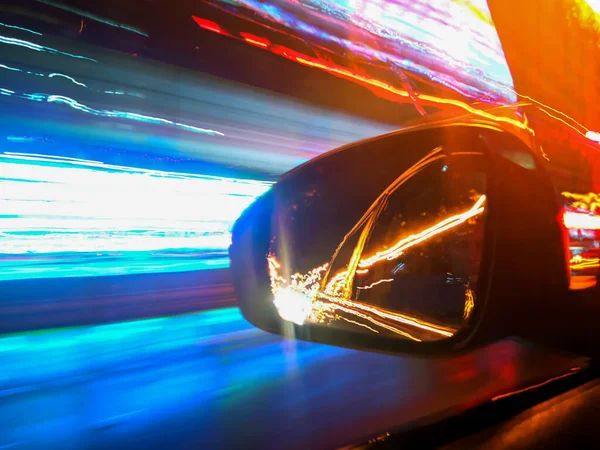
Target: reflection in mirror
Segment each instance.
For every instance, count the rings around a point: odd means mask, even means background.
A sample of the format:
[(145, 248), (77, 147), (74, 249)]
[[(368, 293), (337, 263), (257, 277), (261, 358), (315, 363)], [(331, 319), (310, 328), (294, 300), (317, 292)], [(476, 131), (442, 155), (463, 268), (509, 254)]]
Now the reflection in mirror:
[[(433, 341), (449, 338), (467, 324), (474, 308), (483, 249), (486, 208), (486, 159), (481, 151), (454, 151), (440, 146), (432, 150), (408, 169), (403, 171), (376, 197), (365, 211), (360, 212), (354, 226), (335, 237), (334, 252), (322, 260), (320, 265), (303, 268), (300, 272), (292, 273), (291, 267), (297, 270), (285, 224), (295, 220), (293, 216), (295, 205), (279, 213), (268, 259), (271, 288), (276, 309), (283, 319), (301, 325), (307, 323), (419, 341)], [(304, 242), (301, 246), (304, 252), (320, 253), (321, 248), (311, 248), (311, 242)], [(352, 198), (339, 199), (348, 209), (353, 207)], [(388, 170), (398, 170), (392, 166)]]

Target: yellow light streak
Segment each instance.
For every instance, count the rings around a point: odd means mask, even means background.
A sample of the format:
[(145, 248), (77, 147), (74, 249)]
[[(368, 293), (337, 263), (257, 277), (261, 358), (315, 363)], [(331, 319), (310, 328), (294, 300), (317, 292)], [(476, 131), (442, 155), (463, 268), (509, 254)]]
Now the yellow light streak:
[(378, 321), (374, 318), (365, 314), (351, 309), (335, 303), (332, 307), (341, 311), (354, 315), (370, 322), (395, 333), (403, 336), (414, 341), (421, 342), (421, 340), (415, 337), (408, 333)]
[[(452, 337), (457, 329), (431, 323), (410, 315), (395, 312), (350, 300), (346, 282), (351, 277), (348, 270), (342, 271), (331, 278), (324, 289), (320, 289), (324, 275), (328, 275), (330, 264), (324, 264), (304, 274), (296, 273), (291, 276), (289, 282), (279, 274), (281, 266), (275, 255), (269, 254), (268, 260), (271, 288), (277, 303), (278, 310), (289, 316), (291, 311), (308, 311), (305, 307), (294, 309), (294, 305), (286, 305), (286, 302), (299, 302), (303, 304), (307, 300), (313, 304), (306, 319), (315, 322), (323, 322), (327, 320), (335, 320), (328, 311), (335, 309), (354, 315), (393, 332), (417, 341), (418, 339), (406, 332), (379, 321), (374, 316), (445, 337)], [(381, 251), (366, 259), (358, 260), (355, 269), (364, 270), (382, 260), (392, 260), (398, 257), (406, 250), (433, 237), (453, 228), (484, 212), (485, 195), (480, 195), (472, 207), (464, 212), (447, 218), (429, 228), (400, 240), (392, 248)], [(465, 319), (469, 316), (474, 304), (473, 293), (469, 290), (465, 298)], [(394, 279), (382, 279), (366, 286), (357, 289), (369, 289), (385, 282), (392, 282)], [(288, 294), (289, 289), (303, 297)]]
[(388, 249), (378, 252), (374, 255), (360, 261), (358, 265), (361, 268), (368, 268), (380, 261), (385, 260), (393, 260), (400, 256), (404, 251), (437, 235), (455, 227), (465, 222), (469, 219), (483, 213), (485, 209), (483, 205), (486, 199), (486, 195), (481, 195), (471, 209), (458, 215), (452, 216), (421, 232), (407, 237), (401, 240)]
[(352, 324), (366, 328), (376, 333), (379, 333), (379, 331), (378, 331), (373, 328), (372, 328), (365, 324), (359, 323), (359, 322), (348, 319), (342, 316), (337, 315), (335, 318), (335, 319), (340, 320), (338, 319), (344, 320)]
[(577, 270), (595, 268), (600, 268), (600, 258), (588, 258), (581, 255), (574, 255), (570, 261), (570, 268), (573, 270)]
[[(316, 61), (312, 61), (302, 57), (295, 57), (294, 60), (301, 64), (319, 69), (324, 71), (330, 73), (355, 80), (365, 85), (376, 87), (403, 98), (410, 99), (410, 94), (405, 90), (397, 88), (383, 81), (354, 73), (349, 70), (339, 67), (335, 67)], [(419, 100), (437, 105), (449, 105), (458, 107), (472, 114), (477, 115), (496, 122), (501, 122), (509, 124), (521, 129), (530, 130), (528, 126), (519, 120), (509, 118), (509, 117), (498, 116), (471, 106), (464, 102), (457, 100), (435, 96), (429, 94), (419, 93)]]
[(574, 193), (565, 191), (561, 195), (568, 199), (575, 201), (570, 204), (574, 208), (580, 209), (594, 213), (595, 213), (597, 209), (600, 209), (600, 194), (594, 193), (592, 192), (585, 194)]
[(318, 293), (319, 298), (324, 298), (334, 303), (348, 306), (372, 313), (383, 318), (395, 321), (407, 325), (427, 331), (447, 337), (451, 337), (456, 331), (455, 329), (434, 324), (409, 315), (390, 311), (370, 305), (341, 298), (326, 295), (322, 293)]
[(382, 279), (371, 284), (367, 286), (357, 287), (357, 289), (368, 290), (366, 289), (371, 289), (376, 286), (381, 285), (379, 284), (392, 282), (395, 280), (392, 278), (390, 279)]
[(465, 302), (463, 316), (463, 320), (467, 320), (470, 316), (474, 307), (474, 296), (472, 290), (468, 287), (467, 290), (465, 294)]

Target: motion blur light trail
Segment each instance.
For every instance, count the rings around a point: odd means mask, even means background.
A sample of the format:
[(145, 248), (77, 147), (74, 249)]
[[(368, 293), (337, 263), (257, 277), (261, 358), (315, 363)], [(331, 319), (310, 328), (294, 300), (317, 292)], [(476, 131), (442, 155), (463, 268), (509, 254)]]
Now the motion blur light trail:
[(231, 225), (244, 209), (272, 183), (277, 176), (316, 155), (349, 142), (388, 131), (395, 127), (307, 104), (285, 96), (168, 65), (45, 33), (20, 28), (16, 23), (0, 26), (3, 35), (0, 45), (0, 177), (0, 280), (13, 280), (193, 271), (227, 267)]
[[(486, 0), (430, 2), (426, 0), (364, 1), (337, 0), (326, 2), (319, 0), (286, 1), (224, 0), (220, 2), (231, 6), (226, 11), (231, 13), (233, 6), (241, 17), (254, 21), (246, 11), (250, 11), (265, 23), (279, 28), (280, 32), (310, 43), (315, 50), (344, 58), (343, 53), (351, 55), (350, 59), (379, 67), (386, 67), (401, 85), (406, 82), (405, 71), (425, 82), (444, 87), (468, 98), (500, 103), (516, 101), (512, 79)], [(253, 38), (249, 43), (267, 48), (269, 42)], [(221, 32), (222, 28), (213, 26), (211, 30)]]
[[(173, 257), (186, 260), (186, 270), (206, 268), (206, 256), (226, 258), (232, 223), (254, 199), (269, 189), (271, 183), (127, 167), (71, 158), (32, 154), (2, 153), (0, 159), (0, 264), (4, 267), (0, 280), (20, 278), (27, 272), (37, 272), (36, 276), (72, 276), (74, 272), (55, 270), (75, 259), (80, 264), (83, 257), (88, 256), (88, 274), (96, 274), (98, 269), (94, 264), (95, 256), (101, 266), (105, 264), (104, 257), (111, 257), (111, 275), (119, 268), (121, 273), (138, 272), (140, 261), (145, 261), (150, 272), (162, 271), (173, 265)], [(85, 274), (85, 270), (78, 270), (77, 275)], [(172, 267), (182, 267), (180, 261)], [(30, 264), (22, 264), (25, 257)], [(53, 260), (58, 265), (48, 264)]]
[(405, 424), (424, 423), (463, 411), (466, 406), (481, 405), (495, 397), (569, 371), (573, 367), (586, 367), (586, 360), (549, 352), (507, 340), (457, 358), (407, 358), (287, 340), (262, 331), (245, 322), (236, 308), (191, 315), (98, 326), (11, 335), (0, 339), (0, 446), (7, 448), (57, 449), (74, 448), (148, 449), (177, 448), (238, 448), (242, 441), (247, 448), (338, 448)]
[[(191, 18), (203, 29), (246, 42), (299, 64), (321, 70), (329, 74), (361, 85), (380, 97), (393, 102), (412, 103), (421, 116), (426, 114), (424, 106), (437, 109), (457, 108), (495, 120), (510, 123), (533, 134), (526, 121), (488, 114), (472, 104), (473, 100), (486, 104), (511, 105), (520, 100), (534, 103), (550, 118), (562, 123), (590, 140), (598, 141), (596, 134), (570, 116), (529, 96), (517, 93), (487, 3), (481, 0), (459, 1), (449, 0), (434, 4), (424, 0), (406, 2), (399, 0), (392, 2), (347, 2), (342, 0), (326, 3), (316, 0), (259, 2), (252, 0), (233, 1), (222, 0), (235, 8), (222, 9), (227, 13), (233, 14), (255, 24), (263, 25), (264, 29), (301, 42), (304, 50), (300, 51), (265, 38), (240, 31), (227, 30), (215, 22), (195, 16)], [(261, 22), (246, 13), (246, 8), (260, 16)], [(310, 16), (309, 23), (298, 18)], [(344, 38), (349, 34), (353, 36), (351, 40)], [(347, 52), (339, 52), (341, 46)]]
[(26, 32), (40, 36), (42, 36), (42, 33), (29, 29), (23, 27), (12, 25), (6, 24), (4, 23), (0, 23), (0, 26)]
[[(369, 89), (376, 95), (390, 101), (401, 103), (408, 103), (413, 102), (420, 115), (423, 111), (423, 105), (438, 109), (443, 108), (458, 108), (473, 114), (500, 122), (508, 123), (527, 132), (533, 133), (527, 122), (520, 119), (493, 114), (483, 110), (479, 107), (475, 107), (465, 101), (450, 97), (421, 93), (417, 95), (412, 88), (404, 83), (399, 83), (404, 87), (400, 88), (393, 83), (372, 76), (365, 72), (348, 68), (321, 58), (316, 58), (280, 45), (274, 44), (270, 45), (269, 41), (262, 38), (254, 37), (251, 42), (240, 33), (241, 38), (232, 34), (223, 32), (221, 27), (202, 18), (192, 16), (193, 20), (201, 27), (207, 30), (245, 41), (252, 45), (260, 47), (282, 57), (308, 67), (316, 68), (334, 76), (359, 84)], [(507, 106), (516, 100), (515, 90), (509, 89), (514, 97), (509, 103), (495, 102), (502, 106)], [(488, 101), (483, 97), (478, 100)]]
[(94, 59), (86, 56), (78, 55), (62, 51), (54, 48), (41, 45), (28, 41), (24, 40), (0, 35), (0, 44), (22, 47), (39, 52), (44, 52), (57, 55), (61, 55), (76, 59), (80, 59), (89, 61), (94, 62), (98, 61)]
[[(329, 278), (330, 263), (326, 263), (303, 274), (297, 273), (290, 276), (289, 280), (281, 274), (285, 269), (272, 252), (268, 257), (269, 276), (273, 300), (279, 314), (284, 319), (302, 326), (305, 322), (320, 323), (327, 323), (344, 318), (339, 315), (340, 311), (369, 322), (369, 324), (360, 323), (355, 320), (351, 322), (376, 333), (380, 332), (368, 325), (373, 325), (400, 335), (414, 341), (433, 340), (454, 335), (457, 328), (432, 323), (414, 316), (384, 309), (379, 307), (353, 300), (352, 286), (357, 268), (368, 270), (378, 263), (385, 260), (391, 261), (400, 257), (410, 248), (421, 244), (434, 237), (459, 226), (485, 212), (486, 195), (480, 195), (469, 210), (449, 217), (417, 233), (405, 237), (394, 243), (386, 243), (383, 249), (368, 257), (363, 257), (362, 253), (363, 247), (359, 244), (355, 245), (350, 261), (345, 268)], [(465, 309), (467, 318), (474, 305), (474, 299), (470, 290), (465, 299)], [(369, 221), (378, 199), (365, 215), (357, 222), (357, 226)], [(395, 281), (392, 279), (382, 279), (361, 289), (367, 289), (384, 282)], [(366, 225), (361, 234), (366, 236), (372, 228)], [(354, 232), (355, 226), (342, 242)], [(387, 325), (382, 319), (391, 321)], [(416, 337), (416, 332), (423, 333)], [(405, 327), (408, 331), (398, 328)]]
[[(243, 399), (270, 385), (275, 380), (288, 381), (300, 367), (305, 369), (323, 361), (359, 353), (339, 348), (305, 343), (285, 342), (254, 327), (245, 321), (237, 308), (227, 308), (192, 315), (126, 322), (108, 325), (49, 330), (15, 334), (0, 338), (0, 400), (0, 446), (16, 442), (25, 442), (35, 448), (62, 448), (81, 439), (89, 445), (99, 438), (97, 432), (112, 424), (127, 424), (129, 418), (170, 421), (191, 403), (199, 403), (193, 422), (213, 411), (206, 419), (218, 426), (222, 422), (211, 403)], [(15, 408), (15, 404), (44, 392), (74, 388), (77, 392), (78, 402), (66, 405), (60, 395), (41, 403), (28, 412)], [(65, 407), (78, 415), (77, 425), (64, 415)], [(134, 384), (115, 395), (115, 383), (120, 386)], [(163, 423), (165, 434), (178, 434)], [(85, 411), (77, 411), (77, 404), (84, 405)], [(95, 394), (88, 390), (90, 385), (98, 390)], [(210, 430), (204, 439), (209, 440)]]
[(571, 271), (570, 288), (574, 290), (586, 289), (597, 285), (598, 281), (600, 262), (600, 217), (599, 213), (600, 203), (600, 195), (594, 192), (584, 193), (562, 192), (565, 205), (565, 211), (563, 215), (563, 222), (568, 231), (570, 256), (569, 262)]
[(571, 270), (575, 270), (591, 268), (600, 268), (600, 258), (585, 258), (580, 255), (576, 255), (571, 258), (570, 263)]
[[(261, 333), (244, 320), (237, 308), (225, 308), (194, 314), (175, 317), (152, 319), (97, 326), (60, 329), (15, 334), (0, 338), (0, 363), (3, 368), (0, 378), (0, 391), (21, 384), (30, 384), (68, 377), (85, 375), (86, 373), (110, 370), (161, 354), (170, 354), (175, 355), (178, 350), (196, 345), (226, 345), (228, 341), (234, 342), (249, 332)], [(343, 351), (321, 346), (313, 348), (316, 352), (324, 354)]]
[(594, 214), (600, 209), (600, 194), (594, 193), (581, 194), (568, 192), (563, 192), (562, 195), (565, 198), (570, 202), (572, 208), (588, 212)]
[[(224, 133), (214, 130), (202, 128), (183, 123), (176, 122), (168, 119), (131, 112), (115, 110), (100, 110), (83, 104), (72, 98), (59, 95), (50, 95), (38, 93), (18, 93), (12, 90), (0, 88), (0, 91), (7, 96), (14, 96), (33, 101), (52, 103), (69, 106), (75, 110), (92, 115), (110, 118), (124, 119), (153, 124), (166, 125), (197, 133), (212, 135), (224, 136)], [(84, 83), (79, 82), (70, 76), (58, 73), (50, 73), (47, 78), (60, 77), (67, 79), (77, 85), (87, 87)], [(18, 70), (20, 69), (8, 68), (10, 70)], [(44, 76), (44, 74), (35, 74), (39, 76)]]

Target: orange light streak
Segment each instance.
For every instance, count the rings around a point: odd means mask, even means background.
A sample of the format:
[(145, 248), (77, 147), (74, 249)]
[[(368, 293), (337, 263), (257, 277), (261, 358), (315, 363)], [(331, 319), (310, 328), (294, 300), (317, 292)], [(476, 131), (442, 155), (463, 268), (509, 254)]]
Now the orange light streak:
[(270, 41), (264, 38), (256, 36), (252, 34), (248, 33), (240, 33), (240, 34), (246, 42), (259, 47), (266, 48), (270, 46)]
[[(354, 73), (347, 69), (323, 63), (317, 60), (307, 59), (310, 57), (304, 56), (290, 57), (297, 62), (304, 65), (320, 69), (326, 72), (357, 81), (362, 84), (379, 88), (402, 98), (410, 98), (410, 94), (406, 91), (395, 87), (383, 81)], [(533, 133), (533, 130), (524, 123), (518, 120), (507, 117), (497, 116), (482, 110), (473, 107), (464, 102), (457, 100), (439, 97), (427, 94), (419, 94), (419, 99), (435, 104), (442, 104), (455, 106), (465, 110), (470, 113), (498, 122), (508, 123), (521, 129), (528, 130)], [(284, 53), (284, 56), (290, 56)]]
[(447, 337), (451, 337), (455, 333), (455, 329), (434, 324), (409, 315), (393, 312), (380, 308), (349, 300), (327, 295), (319, 292), (318, 296), (334, 303), (351, 307), (375, 314), (383, 318), (395, 321), (407, 325), (427, 331)]
[[(327, 310), (336, 309), (356, 316), (396, 333), (414, 340), (420, 340), (410, 334), (380, 322), (373, 317), (364, 313), (370, 313), (385, 319), (394, 321), (446, 337), (452, 336), (456, 330), (438, 325), (407, 315), (393, 312), (361, 303), (348, 300), (318, 292), (319, 283), (321, 274), (326, 268), (326, 264), (310, 271), (307, 275), (295, 274), (290, 277), (294, 280), (290, 286), (286, 279), (277, 273), (281, 266), (274, 255), (268, 255), (268, 260), (271, 288), (277, 302), (281, 301), (281, 298), (277, 299), (278, 293), (289, 289), (304, 296), (312, 302), (312, 310), (309, 317), (318, 322), (317, 318), (324, 316)], [(316, 298), (327, 299), (330, 303), (324, 303)], [(276, 303), (278, 309), (283, 306)]]
[[(322, 286), (326, 293), (337, 292), (340, 288), (344, 290), (344, 296), (349, 298), (352, 288), (352, 284), (355, 271), (359, 265), (361, 255), (368, 235), (379, 214), (386, 203), (386, 199), (391, 194), (410, 178), (435, 161), (446, 158), (446, 155), (442, 154), (442, 146), (436, 148), (403, 173), (387, 188), (382, 193), (372, 204), (362, 217), (349, 232), (345, 235), (333, 256), (334, 260), (351, 235), (362, 227), (364, 227), (360, 235), (359, 242), (356, 244), (346, 271), (341, 274), (346, 278), (343, 280), (338, 279), (339, 274), (335, 276), (328, 286)], [(323, 280), (323, 284), (329, 277), (329, 272), (328, 270)]]
[[(338, 304), (331, 304), (332, 308), (354, 315), (377, 325), (388, 330), (418, 342), (421, 342), (421, 340), (413, 336), (408, 333), (378, 321), (372, 317), (360, 312), (351, 309)], [(320, 302), (317, 302), (317, 306)]]
[(600, 258), (587, 258), (580, 255), (576, 255), (571, 258), (570, 263), (570, 267), (572, 270), (576, 270), (594, 268), (600, 268)]
[(353, 324), (359, 326), (366, 328), (376, 333), (379, 333), (379, 331), (378, 331), (373, 328), (372, 328), (365, 324), (359, 323), (359, 322), (348, 319), (342, 316), (337, 315), (337, 316), (334, 318), (338, 320), (341, 319)]
[(362, 290), (370, 289), (383, 283), (389, 282), (393, 282), (395, 280), (393, 279), (382, 279), (378, 281), (371, 284), (367, 286), (361, 287), (357, 287), (357, 289), (364, 289)]
[[(572, 117), (561, 111), (556, 109), (533, 98), (529, 96), (522, 94), (518, 93), (512, 89), (508, 88), (510, 90), (516, 95), (521, 98), (528, 100), (534, 103), (550, 110), (560, 115), (576, 124), (587, 133), (588, 128), (576, 120)], [(561, 120), (554, 116), (547, 113), (547, 111), (543, 111), (551, 117), (556, 118), (557, 120)]]
[[(267, 48), (273, 53), (303, 65), (319, 69), (336, 76), (355, 81), (364, 86), (380, 89), (399, 98), (403, 102), (413, 102), (414, 94), (406, 90), (397, 88), (379, 79), (355, 73), (350, 70), (309, 56), (279, 45), (272, 45), (269, 40), (246, 33), (240, 33), (242, 39), (252, 45)], [(442, 104), (455, 106), (468, 112), (494, 121), (506, 123), (527, 131), (533, 136), (536, 132), (530, 127), (527, 118), (523, 121), (502, 116), (498, 116), (471, 106), (459, 100), (444, 98), (418, 92), (417, 96), (420, 102), (425, 102), (436, 105)], [(550, 106), (536, 100), (529, 96), (517, 93), (514, 89), (507, 88), (520, 98), (534, 103), (539, 109), (550, 117), (561, 122), (588, 139), (593, 140), (597, 139), (587, 136), (590, 130), (572, 117)], [(220, 26), (211, 21), (193, 16), (192, 17), (202, 28), (222, 34), (226, 34)], [(565, 120), (547, 111), (551, 111), (562, 116)], [(228, 36), (238, 39), (235, 35)], [(579, 128), (570, 123), (576, 124)]]
[(400, 256), (406, 250), (437, 235), (455, 227), (484, 212), (485, 208), (482, 206), (486, 199), (486, 195), (482, 195), (476, 202), (471, 209), (463, 213), (450, 217), (439, 223), (417, 234), (409, 236), (399, 241), (395, 245), (388, 249), (378, 252), (374, 255), (359, 262), (359, 268), (368, 268), (382, 260), (392, 260)]
[(597, 276), (572, 276), (569, 288), (572, 290), (584, 290), (592, 288), (597, 285)]
[[(588, 139), (587, 135), (588, 129), (586, 128), (583, 132), (579, 130), (574, 126), (568, 123), (567, 122), (567, 121), (560, 118), (550, 113), (544, 109), (540, 107), (538, 107), (538, 109), (550, 117), (561, 122), (568, 127), (572, 129), (579, 134), (584, 137)], [(569, 117), (569, 119), (574, 121), (574, 119), (570, 118), (571, 117), (564, 115), (567, 117)]]
[(463, 315), (463, 319), (467, 320), (470, 316), (474, 307), (474, 296), (472, 290), (468, 287), (467, 290), (465, 294), (465, 302)]
[(251, 38), (245, 38), (245, 41), (254, 45), (266, 48), (269, 45), (265, 43), (255, 40), (254, 40)]

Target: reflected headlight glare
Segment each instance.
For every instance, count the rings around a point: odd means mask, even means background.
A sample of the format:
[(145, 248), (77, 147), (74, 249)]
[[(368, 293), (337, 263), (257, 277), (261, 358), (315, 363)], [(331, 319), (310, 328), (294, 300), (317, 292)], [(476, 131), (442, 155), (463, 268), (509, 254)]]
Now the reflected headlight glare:
[(274, 294), (274, 303), (281, 318), (299, 325), (303, 324), (312, 312), (312, 302), (310, 298), (303, 294), (294, 291), (288, 288), (281, 288)]

